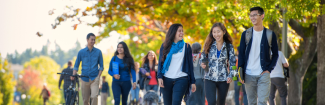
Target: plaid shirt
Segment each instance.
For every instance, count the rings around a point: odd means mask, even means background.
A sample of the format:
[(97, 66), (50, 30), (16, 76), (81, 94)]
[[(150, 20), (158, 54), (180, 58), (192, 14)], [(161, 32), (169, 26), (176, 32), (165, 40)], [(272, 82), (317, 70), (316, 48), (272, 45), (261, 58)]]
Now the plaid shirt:
[[(64, 80), (64, 90), (66, 90), (71, 84), (72, 81), (73, 83), (73, 88), (74, 88), (76, 83), (74, 82), (77, 82), (79, 88), (80, 84), (79, 86), (79, 79), (77, 78), (74, 79), (77, 81), (73, 81), (71, 80), (69, 75), (62, 75), (60, 76), (59, 85), (60, 88), (62, 80)], [(73, 73), (73, 68), (71, 67), (69, 67), (65, 69), (61, 72), (67, 73), (72, 75)]]

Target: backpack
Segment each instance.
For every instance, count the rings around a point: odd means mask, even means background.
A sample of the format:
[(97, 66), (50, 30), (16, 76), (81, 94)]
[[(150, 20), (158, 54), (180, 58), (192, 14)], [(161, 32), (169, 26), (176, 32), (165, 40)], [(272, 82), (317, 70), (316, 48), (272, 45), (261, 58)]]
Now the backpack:
[[(272, 30), (270, 30), (266, 28), (266, 34), (268, 42), (268, 44), (270, 48), (269, 55), (270, 53), (270, 58), (272, 58), (271, 54), (272, 40), (272, 34), (273, 34)], [(247, 47), (248, 45), (249, 41), (251, 40), (252, 36), (253, 27), (252, 27), (246, 30), (246, 40), (245, 41), (246, 45)], [(247, 52), (247, 48), (246, 46), (246, 48), (245, 52)]]
[(51, 94), (49, 90), (47, 90), (48, 96), (49, 98), (51, 95)]

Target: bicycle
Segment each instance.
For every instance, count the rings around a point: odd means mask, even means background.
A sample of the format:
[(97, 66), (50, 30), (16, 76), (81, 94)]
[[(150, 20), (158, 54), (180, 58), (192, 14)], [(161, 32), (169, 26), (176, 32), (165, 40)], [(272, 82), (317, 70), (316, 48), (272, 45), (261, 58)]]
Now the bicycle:
[[(67, 94), (65, 95), (67, 95), (65, 101), (66, 103), (64, 104), (69, 105), (79, 105), (79, 95), (78, 88), (74, 87), (73, 88), (73, 83), (74, 83), (76, 82), (71, 82), (70, 86), (68, 87), (69, 88), (63, 91)], [(79, 75), (70, 75), (72, 74), (61, 72), (63, 73), (58, 73), (56, 74), (65, 75), (77, 77), (73, 80), (76, 81), (77, 78), (78, 80), (78, 77), (85, 77), (87, 76)]]

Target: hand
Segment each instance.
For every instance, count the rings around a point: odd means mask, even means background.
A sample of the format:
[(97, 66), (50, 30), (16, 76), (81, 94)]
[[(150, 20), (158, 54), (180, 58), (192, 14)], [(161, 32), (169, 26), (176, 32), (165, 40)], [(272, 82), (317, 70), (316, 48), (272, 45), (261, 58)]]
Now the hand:
[(231, 83), (232, 81), (232, 79), (231, 78), (227, 78), (227, 83)]
[(61, 90), (60, 85), (59, 88), (58, 86), (59, 90)]
[(239, 79), (242, 84), (245, 84), (244, 80)]
[(204, 70), (206, 67), (207, 66), (203, 63), (201, 63), (201, 66)]
[(73, 82), (74, 78), (73, 75), (72, 77), (71, 75), (70, 78)]
[(260, 74), (263, 75), (265, 73), (271, 73), (267, 70), (266, 70)]
[(160, 87), (164, 88), (163, 81), (160, 77), (158, 80), (159, 84)]
[(144, 75), (149, 76), (150, 76), (150, 73), (147, 73)]
[(134, 91), (136, 88), (136, 83), (134, 83), (132, 85)]
[(79, 86), (78, 91), (80, 91), (80, 87)]
[(196, 90), (196, 85), (194, 84), (192, 84), (192, 90), (190, 90), (194, 93)]
[(118, 80), (120, 79), (120, 75), (116, 74), (113, 76), (113, 77)]

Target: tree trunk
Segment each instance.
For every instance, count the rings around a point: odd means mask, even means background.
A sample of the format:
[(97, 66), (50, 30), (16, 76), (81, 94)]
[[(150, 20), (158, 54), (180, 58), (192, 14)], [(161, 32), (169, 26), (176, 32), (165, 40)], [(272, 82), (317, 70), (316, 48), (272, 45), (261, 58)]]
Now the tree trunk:
[[(325, 53), (325, 18), (325, 14), (321, 12), (322, 15), (318, 16), (317, 25), (317, 58), (318, 56), (317, 63), (317, 105), (325, 105), (325, 99), (324, 101), (325, 93), (325, 57), (324, 59)], [(321, 0), (321, 2), (320, 4), (324, 6), (325, 3), (325, 0)], [(322, 6), (321, 7), (322, 9)]]
[[(289, 25), (304, 39), (301, 43), (300, 41), (300, 46), (296, 54), (291, 56), (290, 57), (289, 61), (290, 65), (290, 72), (289, 70), (290, 77), (288, 80), (289, 84), (288, 95), (288, 105), (301, 105), (302, 103), (302, 91), (303, 85), (302, 87), (304, 76), (313, 59), (316, 52), (317, 39), (316, 30), (317, 30), (315, 26), (311, 25), (307, 28), (302, 27), (298, 22), (292, 19), (289, 21)], [(314, 33), (309, 33), (314, 35), (304, 35), (305, 30), (310, 32), (314, 31)]]

